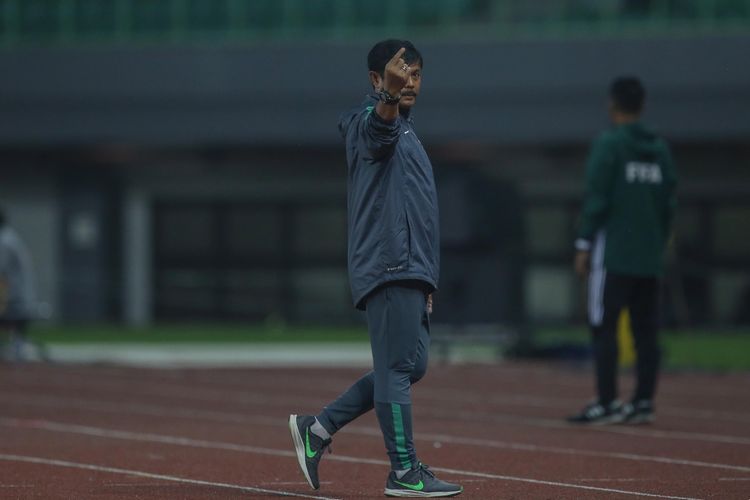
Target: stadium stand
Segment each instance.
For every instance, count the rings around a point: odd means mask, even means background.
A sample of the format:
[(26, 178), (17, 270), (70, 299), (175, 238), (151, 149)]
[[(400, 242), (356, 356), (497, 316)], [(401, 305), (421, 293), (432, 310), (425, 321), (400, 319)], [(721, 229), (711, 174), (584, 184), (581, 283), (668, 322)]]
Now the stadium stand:
[(370, 33), (396, 33), (405, 29), (417, 36), (497, 39), (532, 36), (572, 37), (581, 36), (609, 36), (695, 32), (720, 34), (747, 32), (750, 15), (750, 2), (742, 0), (548, 0), (531, 2), (520, 0), (388, 0), (376, 3), (363, 0), (119, 0), (109, 2), (90, 0), (0, 0), (0, 43), (7, 47), (20, 45), (73, 44), (189, 43), (208, 39), (218, 42), (297, 39), (302, 38), (328, 39), (357, 38)]

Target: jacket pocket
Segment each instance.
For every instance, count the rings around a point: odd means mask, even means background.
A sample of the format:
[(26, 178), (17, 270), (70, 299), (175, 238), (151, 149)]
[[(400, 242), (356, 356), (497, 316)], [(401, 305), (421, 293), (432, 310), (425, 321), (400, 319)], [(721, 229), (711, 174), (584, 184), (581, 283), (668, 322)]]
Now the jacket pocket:
[(388, 231), (384, 243), (384, 257), (383, 262), (387, 272), (396, 272), (407, 269), (411, 252), (411, 230), (407, 213), (404, 211), (402, 217), (404, 218), (398, 222), (397, 226), (393, 231)]

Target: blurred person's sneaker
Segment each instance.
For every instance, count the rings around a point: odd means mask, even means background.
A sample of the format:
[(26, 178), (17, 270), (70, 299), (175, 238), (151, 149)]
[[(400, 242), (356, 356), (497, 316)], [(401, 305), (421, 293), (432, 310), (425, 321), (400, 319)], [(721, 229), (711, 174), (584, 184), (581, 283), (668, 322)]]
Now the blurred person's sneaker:
[(460, 494), (464, 490), (461, 486), (443, 481), (437, 478), (433, 472), (425, 464), (419, 463), (417, 467), (410, 470), (399, 479), (394, 471), (389, 474), (384, 492), (386, 496), (393, 497), (421, 497), (425, 498), (440, 497), (448, 497)]
[(622, 419), (622, 423), (634, 425), (652, 423), (655, 419), (655, 413), (653, 403), (649, 400), (637, 400), (626, 404), (621, 408)]
[(624, 417), (622, 411), (622, 404), (616, 400), (608, 404), (604, 405), (598, 402), (589, 403), (580, 413), (568, 417), (567, 421), (571, 423), (580, 424), (584, 424), (601, 425), (619, 423), (623, 421)]
[(314, 416), (298, 416), (293, 414), (289, 416), (289, 428), (293, 441), (299, 465), (305, 477), (312, 488), (317, 490), (320, 486), (318, 474), (318, 469), (319, 463), (326, 449), (330, 452), (331, 439), (323, 439), (312, 432), (310, 428), (316, 421)]
[(35, 351), (36, 355), (38, 361), (46, 363), (51, 363), (53, 362), (46, 344), (38, 341), (33, 341), (33, 347)]

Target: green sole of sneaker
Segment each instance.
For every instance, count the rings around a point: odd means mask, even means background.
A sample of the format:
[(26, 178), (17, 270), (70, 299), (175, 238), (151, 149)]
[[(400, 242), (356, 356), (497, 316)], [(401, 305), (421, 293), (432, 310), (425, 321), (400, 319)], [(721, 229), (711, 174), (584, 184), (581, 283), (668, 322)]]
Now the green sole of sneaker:
[(289, 416), (289, 428), (295, 449), (298, 463), (308, 483), (314, 491), (316, 489), (313, 484), (307, 470), (305, 455), (305, 445), (302, 437), (300, 434), (296, 423), (297, 415), (293, 414)]
[(442, 497), (450, 497), (459, 495), (464, 490), (451, 492), (428, 492), (408, 490), (403, 490), (399, 489), (397, 490), (386, 488), (383, 493), (389, 497), (433, 498)]

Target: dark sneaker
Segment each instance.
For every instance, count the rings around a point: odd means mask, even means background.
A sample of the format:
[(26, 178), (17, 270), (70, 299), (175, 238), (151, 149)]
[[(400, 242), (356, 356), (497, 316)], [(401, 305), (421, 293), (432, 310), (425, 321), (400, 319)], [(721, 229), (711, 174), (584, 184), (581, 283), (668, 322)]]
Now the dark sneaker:
[(620, 402), (616, 400), (607, 405), (603, 405), (597, 402), (592, 403), (586, 406), (579, 414), (567, 417), (567, 421), (571, 423), (582, 424), (601, 425), (619, 423), (624, 419), (623, 415), (621, 411), (622, 406)]
[(436, 478), (434, 473), (425, 465), (419, 462), (418, 467), (412, 469), (399, 480), (393, 471), (389, 474), (384, 492), (386, 496), (395, 497), (448, 497), (460, 494), (464, 490), (461, 486), (443, 481)]
[(326, 449), (330, 450), (331, 439), (324, 440), (310, 431), (310, 427), (315, 423), (315, 417), (311, 416), (299, 416), (292, 414), (289, 418), (289, 428), (293, 441), (299, 465), (306, 479), (313, 489), (319, 489), (318, 466), (321, 459)]
[(623, 405), (621, 410), (622, 418), (622, 423), (629, 424), (643, 424), (652, 423), (655, 419), (655, 414), (653, 405), (650, 400), (639, 400)]

